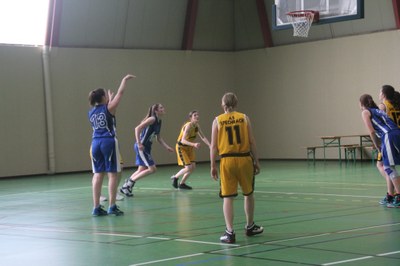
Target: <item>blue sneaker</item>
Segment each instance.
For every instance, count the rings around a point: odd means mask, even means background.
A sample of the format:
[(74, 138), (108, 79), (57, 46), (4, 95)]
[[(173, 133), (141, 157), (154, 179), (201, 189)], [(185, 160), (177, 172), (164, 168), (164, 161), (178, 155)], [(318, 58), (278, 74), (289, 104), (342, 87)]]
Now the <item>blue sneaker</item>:
[(386, 206), (389, 208), (400, 208), (400, 194), (396, 194), (394, 197), (393, 201), (392, 202), (387, 204)]
[(106, 212), (110, 215), (112, 215), (119, 216), (124, 215), (124, 212), (119, 209), (117, 205), (112, 205), (114, 206), (110, 206), (108, 209), (108, 212)]
[(387, 193), (385, 197), (379, 201), (380, 206), (381, 205), (385, 205), (386, 206), (388, 204), (393, 202), (394, 198), (393, 196)]
[(100, 205), (99, 206), (93, 209), (92, 214), (94, 216), (105, 216), (107, 215), (107, 211), (103, 209), (103, 207), (104, 206)]

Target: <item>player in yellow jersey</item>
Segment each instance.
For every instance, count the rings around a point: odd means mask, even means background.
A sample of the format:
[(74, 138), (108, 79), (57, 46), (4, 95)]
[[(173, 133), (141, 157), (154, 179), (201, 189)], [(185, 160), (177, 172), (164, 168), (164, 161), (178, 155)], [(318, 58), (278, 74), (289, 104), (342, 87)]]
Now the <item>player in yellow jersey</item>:
[[(392, 86), (388, 85), (383, 85), (379, 95), (380, 101), (381, 99), (381, 104), (379, 104), (379, 109), (384, 110), (392, 120), (400, 127), (400, 93), (396, 91)], [(382, 176), (385, 178), (387, 186), (387, 193), (385, 197), (378, 202), (382, 205), (386, 205), (392, 203), (395, 195), (394, 188), (392, 181), (385, 172), (382, 161), (382, 156), (380, 152), (378, 152), (377, 167)]]
[(220, 197), (223, 198), (223, 210), (226, 227), (225, 233), (220, 237), (220, 241), (224, 243), (235, 243), (236, 240), (233, 225), (234, 210), (233, 205), (234, 198), (238, 195), (238, 186), (240, 186), (244, 197), (244, 206), (246, 218), (246, 223), (245, 232), (247, 236), (251, 236), (259, 234), (263, 232), (263, 227), (259, 226), (254, 223), (254, 176), (260, 172), (259, 160), (257, 153), (255, 140), (252, 131), (252, 127), (249, 119), (245, 114), (235, 111), (238, 101), (235, 93), (226, 93), (222, 98), (222, 106), (224, 113), (215, 118), (212, 125), (211, 147), (210, 152), (211, 170), (210, 172), (213, 179), (218, 181), (218, 174), (216, 162), (217, 155), (221, 156), (220, 167)]
[[(179, 135), (177, 140), (176, 149), (178, 165), (185, 167), (170, 178), (173, 180), (172, 184), (174, 188), (185, 189), (191, 189), (193, 188), (185, 183), (187, 179), (196, 168), (195, 155), (194, 148), (198, 149), (200, 147), (200, 143), (195, 141), (197, 136), (198, 135), (205, 144), (209, 147), (210, 143), (203, 133), (200, 127), (199, 122), (199, 115), (198, 111), (194, 110), (189, 113), (189, 121), (185, 123), (182, 127)], [(180, 176), (183, 177), (178, 185), (178, 181)]]

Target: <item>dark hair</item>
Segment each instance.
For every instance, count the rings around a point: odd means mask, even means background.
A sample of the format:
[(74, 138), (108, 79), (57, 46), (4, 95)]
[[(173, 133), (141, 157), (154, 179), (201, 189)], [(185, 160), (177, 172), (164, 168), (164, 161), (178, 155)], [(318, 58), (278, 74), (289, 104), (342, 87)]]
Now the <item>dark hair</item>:
[(400, 110), (400, 93), (396, 91), (395, 90), (391, 85), (383, 85), (381, 91), (385, 98), (392, 104), (395, 109)]
[(189, 112), (188, 116), (190, 119), (193, 115), (194, 114), (199, 112), (196, 110), (191, 110), (193, 111)]
[(395, 89), (390, 85), (383, 85), (381, 90), (383, 95), (388, 99), (392, 99), (394, 97)]
[(146, 116), (142, 121), (143, 121), (148, 118), (155, 115), (155, 111), (159, 111), (158, 110), (161, 105), (161, 103), (157, 103), (155, 104), (154, 104), (150, 107)]
[(360, 102), (362, 106), (369, 108), (374, 108), (378, 109), (378, 107), (374, 101), (371, 95), (367, 94), (365, 94), (360, 97)]
[(105, 90), (103, 88), (99, 88), (94, 90), (93, 90), (89, 93), (89, 97), (88, 97), (90, 105), (93, 106), (102, 102), (103, 98), (106, 94), (105, 95)]

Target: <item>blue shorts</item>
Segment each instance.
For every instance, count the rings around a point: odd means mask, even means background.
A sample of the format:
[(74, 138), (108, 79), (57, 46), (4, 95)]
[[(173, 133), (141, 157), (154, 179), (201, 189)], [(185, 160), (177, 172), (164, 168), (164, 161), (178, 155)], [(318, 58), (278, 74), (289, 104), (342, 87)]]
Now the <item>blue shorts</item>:
[(120, 152), (118, 146), (118, 140), (115, 138), (92, 138), (91, 153), (92, 169), (93, 173), (112, 172), (121, 172), (121, 159)]
[(136, 165), (138, 166), (142, 166), (149, 167), (155, 165), (155, 163), (151, 155), (151, 146), (145, 146), (143, 151), (140, 151), (136, 143), (134, 144), (134, 148), (136, 155)]
[(391, 131), (384, 136), (381, 140), (381, 149), (383, 165), (387, 167), (391, 166), (400, 165), (400, 130), (394, 130), (396, 131)]

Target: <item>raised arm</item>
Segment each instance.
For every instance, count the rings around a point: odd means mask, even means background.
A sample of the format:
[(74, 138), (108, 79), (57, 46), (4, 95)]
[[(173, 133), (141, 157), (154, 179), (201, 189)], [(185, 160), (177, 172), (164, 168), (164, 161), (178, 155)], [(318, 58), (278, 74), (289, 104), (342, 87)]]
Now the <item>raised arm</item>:
[(111, 114), (115, 115), (115, 113), (126, 87), (126, 81), (135, 77), (134, 75), (128, 74), (123, 78), (117, 91), (117, 92), (113, 98), (113, 92), (108, 91), (109, 99), (108, 105), (108, 109)]

